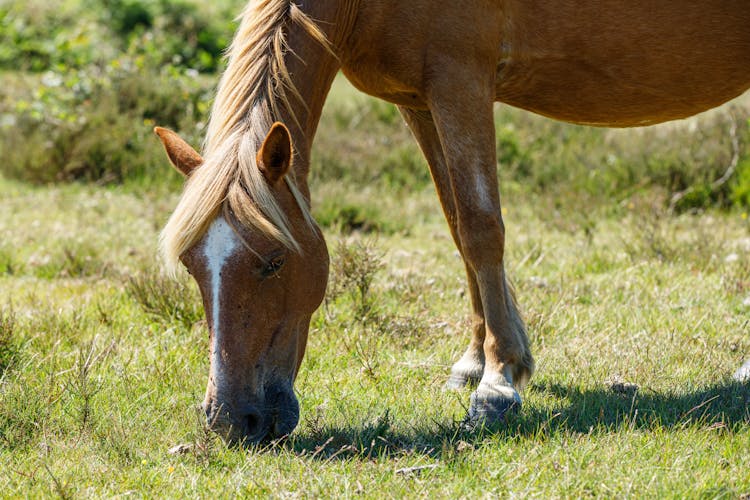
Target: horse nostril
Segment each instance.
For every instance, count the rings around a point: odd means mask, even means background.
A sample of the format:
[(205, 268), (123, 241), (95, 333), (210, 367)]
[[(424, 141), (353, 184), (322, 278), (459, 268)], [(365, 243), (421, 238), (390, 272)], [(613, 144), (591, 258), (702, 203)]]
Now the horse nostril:
[(245, 415), (247, 426), (247, 438), (251, 441), (257, 441), (264, 437), (266, 431), (264, 428), (263, 418), (259, 410), (255, 408), (249, 408), (246, 417)]
[(260, 426), (260, 416), (258, 415), (252, 414), (247, 416), (249, 434), (253, 435)]

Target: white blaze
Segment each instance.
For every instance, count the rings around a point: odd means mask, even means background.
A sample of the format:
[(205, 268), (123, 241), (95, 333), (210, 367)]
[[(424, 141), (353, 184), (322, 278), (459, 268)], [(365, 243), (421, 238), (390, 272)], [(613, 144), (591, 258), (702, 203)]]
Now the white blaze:
[(217, 387), (223, 385), (221, 379), (225, 376), (221, 351), (220, 309), (221, 274), (228, 260), (238, 248), (239, 244), (236, 234), (221, 215), (212, 223), (207, 232), (203, 247), (203, 251), (211, 280), (211, 311), (213, 338), (212, 347), (212, 362), (214, 382)]

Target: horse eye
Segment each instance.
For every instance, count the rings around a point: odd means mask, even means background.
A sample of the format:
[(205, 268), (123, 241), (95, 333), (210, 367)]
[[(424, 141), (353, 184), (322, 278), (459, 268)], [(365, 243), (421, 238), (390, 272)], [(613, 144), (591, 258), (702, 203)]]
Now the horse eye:
[(273, 275), (277, 275), (283, 266), (285, 262), (283, 255), (278, 257), (274, 258), (268, 262), (262, 271), (263, 278), (269, 277)]

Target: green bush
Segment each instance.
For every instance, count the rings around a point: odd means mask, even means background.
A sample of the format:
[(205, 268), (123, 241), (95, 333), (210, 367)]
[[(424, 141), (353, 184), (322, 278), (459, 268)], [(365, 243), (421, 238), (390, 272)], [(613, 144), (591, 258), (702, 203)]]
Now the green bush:
[[(7, 159), (0, 168), (0, 175), (40, 183), (77, 180), (97, 182), (145, 181), (161, 178), (164, 160), (150, 129), (157, 124), (178, 130), (191, 143), (200, 144), (221, 63), (222, 50), (231, 40), (235, 17), (245, 1), (225, 0), (208, 4), (190, 0), (68, 0), (56, 5), (38, 0), (6, 0), (0, 7), (0, 84), (0, 146)], [(674, 208), (679, 210), (750, 205), (750, 165), (745, 149), (749, 133), (745, 122), (735, 128), (740, 160), (733, 178), (717, 187), (715, 181), (724, 174), (735, 149), (732, 137), (734, 114), (721, 112), (683, 126), (617, 131), (565, 124), (502, 106), (496, 115), (498, 173), (504, 192), (536, 193), (552, 199), (551, 206), (578, 205), (582, 198), (595, 203), (615, 205), (647, 191), (667, 205), (676, 193), (684, 193)], [(420, 152), (393, 105), (365, 97), (337, 84), (322, 120), (312, 160), (311, 185), (334, 183), (404, 194), (431, 186), (430, 174)], [(351, 229), (381, 227), (380, 217), (346, 201), (318, 209), (326, 223)]]
[(95, 9), (99, 3), (103, 8), (104, 20), (110, 22), (114, 31), (121, 36), (126, 36), (138, 29), (152, 28), (156, 15), (155, 2), (139, 0), (100, 0), (99, 2), (95, 1), (87, 2)]
[(82, 71), (59, 74), (48, 71), (36, 85), (26, 91), (26, 97), (14, 101), (6, 114), (0, 113), (5, 119), (0, 121), (0, 146), (7, 156), (0, 170), (5, 176), (36, 183), (78, 180), (112, 183), (149, 175), (151, 170), (163, 167), (156, 162), (162, 159), (158, 142), (153, 136), (152, 127), (157, 124), (186, 131), (186, 136), (191, 139), (200, 134), (209, 106), (211, 85), (191, 76), (168, 70), (158, 72), (127, 58), (116, 60), (101, 74)]
[(115, 52), (110, 34), (105, 26), (99, 24), (75, 2), (51, 3), (34, 0), (27, 2), (13, 0), (0, 5), (0, 69), (41, 72), (52, 68), (80, 68), (92, 63), (101, 63), (114, 56)]
[(126, 52), (145, 56), (157, 63), (157, 67), (172, 64), (201, 71), (216, 71), (221, 64), (222, 52), (231, 39), (234, 28), (233, 20), (242, 2), (227, 0), (209, 5), (189, 1), (159, 0), (84, 0), (76, 2), (47, 3), (36, 0), (29, 2), (12, 0), (0, 7), (0, 68), (40, 72), (52, 69), (72, 68), (81, 69), (90, 64), (104, 65), (119, 53)]
[(142, 0), (100, 0), (104, 5), (104, 19), (110, 19), (122, 48), (130, 53), (147, 55), (160, 65), (169, 64), (190, 68), (205, 72), (214, 72), (220, 67), (223, 51), (229, 43), (234, 29), (233, 21), (236, 11), (225, 11), (217, 13), (209, 13), (190, 2), (161, 0), (156, 1)]
[[(654, 190), (665, 192), (667, 202), (674, 193), (687, 193), (675, 208), (681, 210), (746, 204), (736, 186), (746, 184), (740, 179), (742, 167), (737, 169), (735, 180), (713, 188), (712, 184), (725, 173), (735, 151), (732, 142), (732, 114), (723, 113), (685, 125), (639, 129), (616, 130), (577, 126), (540, 118), (513, 110), (505, 110), (497, 115), (497, 135), (498, 174), (504, 183), (518, 185), (541, 194), (562, 193), (561, 201), (575, 204), (582, 193), (604, 200), (622, 201), (641, 191)], [(744, 122), (736, 127), (737, 153), (741, 160), (748, 157), (746, 150), (750, 128)]]
[(0, 148), (7, 154), (0, 175), (38, 183), (78, 180), (109, 183), (142, 178), (157, 178), (153, 168), (162, 168), (163, 158), (151, 131), (156, 124), (178, 130), (196, 145), (202, 135), (217, 78), (213, 74), (203, 79), (198, 72), (217, 70), (221, 62), (221, 52), (232, 37), (234, 15), (242, 2), (227, 0), (209, 5), (183, 0), (84, 0), (50, 4), (35, 0), (28, 2), (13, 0), (0, 6), (0, 69), (13, 70), (16, 77), (1, 76), (10, 89), (6, 95), (0, 94)]

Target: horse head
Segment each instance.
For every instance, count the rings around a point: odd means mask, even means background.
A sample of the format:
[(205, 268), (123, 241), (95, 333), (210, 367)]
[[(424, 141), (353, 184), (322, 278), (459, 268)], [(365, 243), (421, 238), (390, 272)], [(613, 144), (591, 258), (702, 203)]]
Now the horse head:
[[(258, 150), (254, 165), (261, 174), (270, 194), (288, 221), (288, 229), (295, 243), (293, 248), (254, 225), (245, 223), (226, 199), (207, 224), (207, 229), (178, 257), (197, 283), (201, 293), (210, 335), (210, 372), (203, 406), (209, 427), (230, 443), (256, 443), (267, 437), (275, 438), (288, 434), (296, 427), (299, 417), (299, 405), (292, 387), (305, 350), (311, 316), (323, 299), (328, 276), (328, 252), (319, 228), (311, 222), (286, 176), (289, 172), (293, 156), (290, 133), (283, 124), (274, 123)], [(188, 181), (204, 166), (203, 158), (174, 132), (157, 128), (157, 132), (173, 165)], [(247, 211), (261, 211), (260, 202), (247, 193)]]

